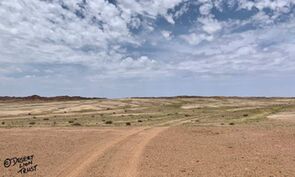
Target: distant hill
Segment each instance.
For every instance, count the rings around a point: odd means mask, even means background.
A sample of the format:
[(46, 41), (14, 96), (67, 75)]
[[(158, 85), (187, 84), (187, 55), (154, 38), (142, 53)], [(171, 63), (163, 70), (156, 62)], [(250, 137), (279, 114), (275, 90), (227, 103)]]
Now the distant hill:
[(105, 98), (90, 97), (72, 96), (63, 96), (45, 97), (37, 95), (33, 95), (32, 96), (22, 97), (1, 96), (3, 97), (0, 96), (0, 101), (18, 100), (29, 101), (64, 101), (77, 100), (81, 100), (98, 99), (107, 99)]

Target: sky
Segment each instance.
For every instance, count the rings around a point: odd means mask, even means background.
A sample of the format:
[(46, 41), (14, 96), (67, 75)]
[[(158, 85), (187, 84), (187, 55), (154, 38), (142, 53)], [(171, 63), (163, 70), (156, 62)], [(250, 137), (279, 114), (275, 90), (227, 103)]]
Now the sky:
[(0, 2), (0, 96), (26, 96), (35, 94), (45, 96), (72, 95), (115, 98), (139, 96), (173, 96), (177, 95), (222, 96), (295, 96), (295, 0), (9, 0)]

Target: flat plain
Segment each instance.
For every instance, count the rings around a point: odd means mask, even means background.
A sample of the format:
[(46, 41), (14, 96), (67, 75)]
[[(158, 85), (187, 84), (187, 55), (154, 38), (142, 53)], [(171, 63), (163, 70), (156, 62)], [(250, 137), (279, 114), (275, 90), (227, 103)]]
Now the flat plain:
[[(31, 99), (9, 99), (0, 101), (0, 177), (22, 176), (61, 177), (147, 177), (211, 176), (216, 177), (225, 176), (255, 176), (259, 177), (282, 176), (295, 176), (295, 98), (267, 98), (211, 97), (166, 97), (161, 98), (91, 99), (57, 100)], [(17, 165), (7, 168), (3, 165), (6, 158), (20, 157), (34, 154), (33, 163), (38, 165), (36, 170), (25, 174), (18, 173), (19, 168)]]

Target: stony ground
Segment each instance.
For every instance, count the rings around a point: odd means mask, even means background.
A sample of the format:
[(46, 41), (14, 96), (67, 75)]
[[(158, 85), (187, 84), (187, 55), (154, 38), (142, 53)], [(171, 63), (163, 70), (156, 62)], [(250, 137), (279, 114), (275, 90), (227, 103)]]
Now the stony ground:
[[(24, 176), (57, 177), (121, 177), (193, 176), (250, 176), (265, 177), (276, 176), (295, 176), (295, 132), (294, 99), (236, 98), (178, 98), (168, 99), (163, 98), (159, 99), (130, 99), (108, 100), (50, 101), (1, 101), (0, 106), (0, 119), (1, 123), (0, 134), (0, 177)], [(6, 158), (29, 156), (34, 155), (33, 162), (27, 166), (37, 165), (37, 170), (23, 174), (18, 173), (20, 163), (5, 168), (4, 163)]]

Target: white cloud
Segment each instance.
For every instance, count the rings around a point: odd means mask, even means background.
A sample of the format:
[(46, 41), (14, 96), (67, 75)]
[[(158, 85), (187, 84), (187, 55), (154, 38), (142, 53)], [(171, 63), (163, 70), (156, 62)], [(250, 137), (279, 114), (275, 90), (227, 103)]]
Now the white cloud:
[(185, 0), (162, 0), (158, 1), (154, 0), (148, 1), (144, 0), (134, 1), (136, 0), (129, 1), (131, 0), (122, 0), (118, 1), (119, 6), (123, 12), (129, 14), (133, 14), (135, 13), (155, 19), (158, 15), (165, 17), (168, 22), (174, 24), (174, 22), (173, 18), (171, 14), (168, 14), (168, 10), (173, 8), (180, 3), (184, 1)]
[(161, 30), (161, 33), (165, 39), (170, 40), (172, 38), (171, 34), (173, 33), (170, 31), (163, 30), (162, 32)]
[(186, 35), (182, 35), (179, 37), (187, 42), (192, 45), (197, 45), (201, 43), (201, 42), (205, 40), (207, 41), (211, 41), (213, 40), (213, 36), (208, 35), (204, 34), (200, 34), (193, 33)]
[(202, 25), (202, 27), (203, 31), (204, 31), (209, 34), (212, 34), (217, 32), (222, 29), (222, 24), (216, 20), (211, 18), (199, 18), (198, 20)]
[(210, 14), (213, 7), (214, 6), (210, 3), (206, 3), (202, 5), (201, 5), (199, 9), (201, 14), (204, 15), (209, 15)]
[[(230, 34), (222, 36), (215, 40), (206, 44), (197, 46), (193, 48), (185, 54), (186, 56), (190, 53), (190, 56), (176, 64), (174, 69), (189, 71), (193, 73), (206, 74), (246, 74), (264, 72), (262, 73), (287, 72), (295, 72), (295, 60), (293, 59), (295, 54), (294, 50), (295, 46), (295, 39), (294, 32), (295, 21), (293, 20), (287, 23), (250, 31), (246, 31), (242, 33)], [(187, 40), (195, 38), (193, 36), (187, 37)]]
[[(236, 2), (240, 9), (247, 9), (258, 8), (259, 12), (244, 20), (238, 19), (219, 21), (212, 12), (213, 7), (221, 9), (224, 1), (220, 0), (216, 1), (205, 0), (195, 1), (200, 7), (200, 16), (196, 16), (193, 20), (187, 23), (194, 23), (188, 28), (176, 23), (179, 18), (190, 10), (189, 3), (185, 3), (174, 15), (170, 10), (186, 0), (168, 0), (152, 1), (140, 0), (136, 1), (124, 0), (117, 1), (117, 6), (104, 0), (89, 0), (84, 6), (78, 5), (84, 1), (70, 0), (63, 1), (59, 0), (44, 1), (32, 0), (23, 1), (16, 0), (0, 1), (0, 15), (4, 17), (0, 22), (0, 77), (30, 76), (69, 74), (49, 67), (72, 65), (68, 73), (74, 72), (75, 68), (86, 68), (85, 75), (93, 75), (99, 77), (145, 77), (175, 74), (179, 72), (206, 73), (241, 73), (259, 71), (294, 71), (294, 20), (276, 23), (280, 15), (290, 12), (295, 1), (249, 1), (243, 0), (226, 2), (232, 7)], [(170, 23), (169, 27), (164, 27), (159, 24), (155, 24), (155, 19), (160, 16)], [(38, 66), (48, 64), (50, 73), (42, 70), (31, 72), (32, 66)], [(258, 27), (240, 32), (232, 32), (235, 30), (248, 24)], [(263, 12), (263, 8), (270, 8), (275, 12), (271, 15)], [(138, 34), (132, 30), (139, 30)], [(175, 28), (176, 33), (170, 28)], [(182, 34), (177, 36), (177, 31)]]
[[(163, 15), (170, 23), (174, 23), (172, 15), (167, 13), (168, 9), (172, 8), (182, 0), (146, 1), (120, 1), (118, 7), (104, 0), (91, 0), (84, 4), (83, 1), (69, 0), (59, 1), (61, 0), (41, 1), (29, 0), (25, 2), (16, 0), (10, 1), (0, 1), (0, 16), (5, 17), (0, 23), (0, 65), (6, 64), (15, 65), (21, 68), (25, 68), (21, 65), (42, 64), (75, 64), (88, 67), (92, 70), (100, 71), (104, 68), (113, 68), (110, 65), (123, 67), (122, 72), (127, 70), (127, 65), (120, 65), (120, 61), (130, 54), (126, 53), (125, 44), (138, 46), (145, 40), (139, 40), (130, 31), (129, 26), (135, 29), (144, 23), (136, 16), (141, 14), (145, 18), (155, 18), (159, 15)], [(131, 66), (142, 68), (139, 63), (148, 61), (140, 56), (138, 60), (130, 60), (135, 64)], [(154, 30), (152, 24), (148, 24), (147, 29)], [(16, 71), (10, 68), (10, 73), (16, 73)], [(168, 40), (168, 33), (164, 32)], [(3, 68), (0, 73), (4, 73)], [(9, 72), (5, 71), (6, 75)]]

